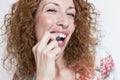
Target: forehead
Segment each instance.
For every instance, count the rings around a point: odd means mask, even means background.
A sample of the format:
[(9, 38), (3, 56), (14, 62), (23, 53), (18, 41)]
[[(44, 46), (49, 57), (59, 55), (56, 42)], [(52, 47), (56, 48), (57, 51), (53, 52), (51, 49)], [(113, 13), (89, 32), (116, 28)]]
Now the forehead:
[(58, 6), (71, 7), (75, 7), (73, 1), (74, 0), (42, 0), (40, 4), (40, 6), (48, 5), (54, 3), (60, 5)]

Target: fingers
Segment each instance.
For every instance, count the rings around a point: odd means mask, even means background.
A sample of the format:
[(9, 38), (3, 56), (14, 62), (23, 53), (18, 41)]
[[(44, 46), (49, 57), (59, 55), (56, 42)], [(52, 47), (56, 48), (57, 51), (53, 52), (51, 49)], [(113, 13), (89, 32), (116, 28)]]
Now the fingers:
[(58, 36), (57, 35), (49, 33), (50, 32), (46, 32), (43, 36), (43, 37), (39, 43), (38, 42), (39, 46), (38, 47), (40, 53), (41, 51), (42, 50), (47, 46), (49, 41), (52, 40), (50, 41), (54, 40), (56, 40), (54, 39)]
[(49, 40), (55, 40), (57, 36), (57, 35), (49, 33), (50, 32), (46, 32), (43, 36), (41, 40), (33, 47), (33, 52), (36, 53), (36, 50), (34, 49), (38, 48), (40, 50), (37, 52), (41, 52), (48, 44)]
[(57, 57), (57, 56), (60, 52), (60, 47), (58, 46), (58, 42), (56, 40), (57, 35), (47, 32), (43, 35), (43, 36), (41, 40), (34, 46), (32, 50), (33, 50), (34, 55), (36, 64), (36, 73), (37, 77), (41, 79), (42, 78), (51, 77), (51, 79), (49, 80), (53, 80), (53, 79), (55, 75), (56, 70), (55, 67), (56, 69), (55, 65), (55, 61)]
[[(42, 41), (40, 41), (33, 47), (33, 51), (34, 55), (42, 54), (46, 54), (53, 53), (53, 56), (57, 55), (58, 53), (56, 52), (60, 50), (60, 48), (58, 46), (58, 42), (56, 40), (57, 35), (49, 33), (50, 32), (46, 32), (43, 36), (41, 40)], [(50, 42), (48, 41), (51, 40)], [(48, 44), (48, 42), (49, 42), (49, 43)], [(57, 50), (57, 51), (56, 51), (56, 50)]]
[(43, 51), (44, 54), (48, 53), (49, 51), (55, 49), (53, 48), (58, 47), (58, 42), (55, 40), (52, 41), (47, 45)]
[(41, 53), (43, 49), (47, 46), (48, 40), (50, 39), (50, 35), (47, 31), (43, 36), (41, 40), (41, 41), (38, 42), (36, 46), (37, 49), (36, 52)]
[(56, 34), (53, 34), (49, 32), (45, 32), (45, 35), (44, 33), (43, 37), (40, 42), (41, 42), (42, 45), (44, 42), (44, 45), (48, 45), (47, 44), (50, 39), (53, 40), (55, 40), (57, 36)]
[(53, 58), (54, 56), (54, 60), (60, 53), (60, 48), (58, 47), (54, 48), (56, 49), (51, 50), (48, 54), (52, 55)]

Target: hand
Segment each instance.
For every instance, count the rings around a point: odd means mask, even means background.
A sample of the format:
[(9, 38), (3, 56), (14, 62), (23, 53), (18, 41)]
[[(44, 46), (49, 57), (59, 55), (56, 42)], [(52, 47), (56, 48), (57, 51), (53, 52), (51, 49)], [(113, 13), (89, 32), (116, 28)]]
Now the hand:
[(60, 47), (59, 49), (58, 42), (56, 40), (56, 35), (54, 34), (52, 34), (48, 32), (46, 32), (43, 36), (41, 40), (42, 41), (40, 41), (33, 47), (33, 51), (36, 63), (36, 80), (52, 80), (54, 79), (56, 74), (55, 61), (57, 56), (60, 52)]

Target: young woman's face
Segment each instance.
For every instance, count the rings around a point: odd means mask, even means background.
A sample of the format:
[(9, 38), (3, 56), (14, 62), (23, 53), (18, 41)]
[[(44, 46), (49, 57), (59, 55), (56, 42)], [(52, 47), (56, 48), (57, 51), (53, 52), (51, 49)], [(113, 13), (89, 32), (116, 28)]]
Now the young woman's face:
[(71, 36), (75, 29), (74, 21), (75, 13), (75, 7), (73, 1), (74, 0), (42, 0), (38, 8), (37, 13), (35, 19), (35, 30), (37, 41), (40, 41), (45, 32), (51, 32), (49, 33), (54, 34), (62, 38), (61, 39), (60, 41), (58, 41), (58, 45), (62, 48), (66, 48), (65, 47), (69, 40)]

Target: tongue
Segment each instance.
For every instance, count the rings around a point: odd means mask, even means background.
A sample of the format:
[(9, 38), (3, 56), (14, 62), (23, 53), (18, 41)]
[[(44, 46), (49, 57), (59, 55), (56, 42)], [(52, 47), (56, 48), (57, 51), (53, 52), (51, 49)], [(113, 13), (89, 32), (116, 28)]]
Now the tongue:
[[(65, 44), (65, 38), (59, 37), (60, 36), (56, 37), (56, 41), (58, 42), (58, 46), (61, 47), (63, 47)], [(55, 32), (50, 32), (53, 33)], [(51, 40), (48, 42), (49, 43)]]
[(59, 47), (63, 47), (65, 43), (65, 41), (58, 41), (58, 45)]

